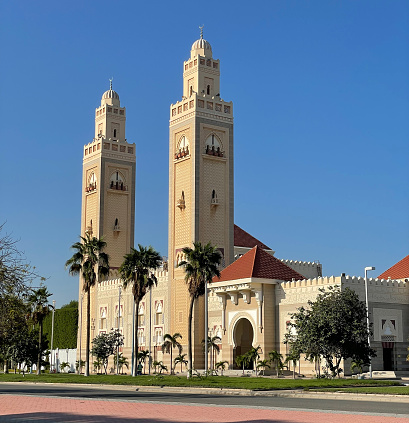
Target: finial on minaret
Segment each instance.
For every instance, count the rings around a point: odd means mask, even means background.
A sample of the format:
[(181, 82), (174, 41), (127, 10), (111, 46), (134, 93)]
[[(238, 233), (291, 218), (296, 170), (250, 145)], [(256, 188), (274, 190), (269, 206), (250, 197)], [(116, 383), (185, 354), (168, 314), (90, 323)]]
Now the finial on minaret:
[(200, 38), (203, 39), (203, 31), (204, 25), (200, 26), (199, 25), (200, 32), (201, 30), (200, 34)]
[(112, 76), (109, 80), (110, 82), (110, 90), (112, 90), (112, 86), (113, 78)]

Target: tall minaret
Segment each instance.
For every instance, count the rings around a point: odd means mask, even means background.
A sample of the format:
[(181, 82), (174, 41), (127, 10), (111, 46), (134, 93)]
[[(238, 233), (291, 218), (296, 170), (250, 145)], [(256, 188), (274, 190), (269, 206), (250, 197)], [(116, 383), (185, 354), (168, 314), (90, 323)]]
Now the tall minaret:
[(95, 136), (92, 142), (84, 146), (82, 203), (81, 236), (87, 231), (92, 231), (92, 236), (101, 237), (108, 243), (106, 251), (109, 255), (111, 268), (118, 268), (123, 260), (123, 256), (129, 252), (134, 243), (135, 186), (135, 144), (129, 144), (125, 137), (126, 109), (120, 106), (119, 95), (113, 90), (111, 80), (110, 89), (103, 94), (100, 107), (96, 108), (95, 123)]
[[(203, 30), (201, 36), (192, 46), (190, 57), (184, 64), (182, 100), (170, 106), (169, 217), (169, 251), (170, 311), (171, 333), (180, 332), (183, 337), (183, 344), (187, 345), (188, 312), (189, 296), (184, 278), (184, 270), (175, 266), (182, 260), (181, 250), (186, 246), (192, 246), (193, 241), (210, 242), (219, 248), (223, 256), (223, 265), (228, 265), (233, 261), (234, 233), (233, 126), (233, 102), (225, 102), (220, 95), (220, 61), (212, 58), (212, 50), (209, 42), (203, 39)], [(203, 316), (204, 302), (202, 297), (194, 307), (193, 340), (194, 367), (199, 368), (204, 364), (201, 342), (204, 338)]]
[[(134, 243), (135, 189), (135, 169), (136, 165), (135, 150), (135, 144), (128, 143), (125, 137), (126, 109), (121, 107), (118, 93), (113, 90), (111, 80), (110, 89), (103, 94), (100, 107), (96, 108), (95, 121), (95, 136), (92, 142), (84, 146), (82, 194), (81, 233), (83, 237), (87, 232), (98, 238), (103, 238), (107, 245), (105, 251), (109, 256), (109, 261), (111, 269), (111, 277), (116, 278), (116, 270), (123, 261), (123, 256), (129, 252)], [(109, 286), (115, 292), (100, 290), (98, 284), (91, 291), (91, 339), (100, 333), (109, 329), (106, 317), (110, 318), (109, 325), (115, 324), (114, 312), (118, 295), (118, 286)], [(86, 319), (82, 318), (81, 344), (85, 346)], [(82, 280), (80, 276), (79, 287), (79, 300), (81, 305), (82, 293)], [(86, 317), (86, 299), (82, 303), (82, 315)], [(122, 327), (125, 319), (120, 319), (120, 331), (127, 329)], [(101, 314), (101, 310), (106, 310), (109, 315)], [(130, 343), (129, 333), (125, 331), (128, 338), (126, 342)]]

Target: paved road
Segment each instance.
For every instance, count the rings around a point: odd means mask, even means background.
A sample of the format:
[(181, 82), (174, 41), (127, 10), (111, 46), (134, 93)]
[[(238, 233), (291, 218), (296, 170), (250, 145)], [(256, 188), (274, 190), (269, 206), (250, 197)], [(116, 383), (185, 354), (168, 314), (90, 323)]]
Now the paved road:
[(390, 422), (409, 423), (409, 403), (390, 402), (308, 399), (304, 398), (250, 397), (237, 396), (139, 392), (131, 388), (106, 388), (77, 386), (17, 384), (0, 383), (0, 422), (52, 422), (56, 421), (77, 422), (126, 422), (133, 421), (141, 423), (168, 422), (241, 422), (308, 423), (324, 422), (383, 423)]

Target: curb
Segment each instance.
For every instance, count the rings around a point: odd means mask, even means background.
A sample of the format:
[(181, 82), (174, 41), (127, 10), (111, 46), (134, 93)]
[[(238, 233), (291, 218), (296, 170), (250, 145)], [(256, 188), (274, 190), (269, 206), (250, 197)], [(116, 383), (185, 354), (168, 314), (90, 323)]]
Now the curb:
[(403, 395), (369, 394), (362, 394), (339, 392), (312, 392), (300, 390), (255, 391), (243, 389), (203, 388), (198, 387), (192, 388), (143, 386), (133, 385), (124, 385), (86, 384), (53, 383), (31, 382), (13, 382), (17, 384), (47, 386), (54, 385), (72, 387), (80, 387), (93, 388), (107, 390), (123, 390), (144, 393), (160, 393), (200, 395), (251, 396), (276, 397), (288, 398), (321, 399), (331, 400), (332, 399), (342, 400), (388, 402), (409, 403), (409, 396)]

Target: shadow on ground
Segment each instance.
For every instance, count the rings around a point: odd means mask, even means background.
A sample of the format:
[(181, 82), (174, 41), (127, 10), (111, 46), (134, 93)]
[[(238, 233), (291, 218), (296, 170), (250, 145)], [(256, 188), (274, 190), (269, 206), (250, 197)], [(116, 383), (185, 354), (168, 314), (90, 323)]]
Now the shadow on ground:
[[(0, 423), (22, 422), (27, 423), (60, 422), (105, 423), (119, 423), (123, 422), (148, 423), (168, 423), (175, 420), (169, 420), (133, 417), (131, 418), (120, 418), (112, 416), (93, 416), (81, 414), (58, 413), (52, 412), (34, 412), (36, 413), (14, 414), (0, 416)], [(254, 419), (252, 420), (238, 420), (234, 423), (295, 423), (288, 420), (276, 420)], [(197, 423), (183, 420), (179, 420), (178, 423)]]

